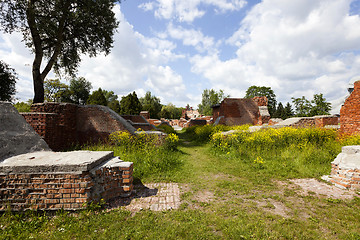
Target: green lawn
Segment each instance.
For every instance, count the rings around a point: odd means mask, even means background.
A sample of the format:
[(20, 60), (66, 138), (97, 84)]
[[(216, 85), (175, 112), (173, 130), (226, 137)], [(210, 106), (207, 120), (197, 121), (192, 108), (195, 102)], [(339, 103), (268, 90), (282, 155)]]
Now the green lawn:
[[(360, 199), (344, 200), (333, 199), (311, 193), (300, 195), (298, 187), (288, 180), (292, 178), (319, 177), (323, 174), (330, 174), (330, 159), (335, 153), (315, 148), (306, 149), (326, 160), (322, 162), (305, 161), (306, 157), (303, 148), (287, 148), (276, 151), (269, 150), (265, 152), (257, 150), (231, 149), (224, 151), (214, 150), (211, 144), (192, 140), (189, 135), (184, 134), (180, 136), (181, 143), (176, 152), (168, 151), (171, 160), (166, 160), (168, 156), (160, 156), (165, 161), (169, 161), (169, 167), (159, 167), (151, 174), (151, 168), (135, 173), (137, 179), (144, 183), (157, 182), (177, 182), (182, 190), (180, 209), (160, 212), (154, 212), (147, 210), (134, 213), (121, 209), (106, 211), (85, 210), (73, 213), (59, 212), (54, 215), (30, 212), (22, 215), (7, 213), (0, 216), (0, 239), (360, 239)], [(124, 157), (128, 160), (137, 156), (129, 154)], [(101, 149), (115, 149), (102, 145)], [(303, 164), (300, 170), (295, 169)], [(122, 157), (122, 152), (116, 153)], [(304, 158), (299, 158), (302, 152)], [(309, 167), (316, 170), (307, 170)]]

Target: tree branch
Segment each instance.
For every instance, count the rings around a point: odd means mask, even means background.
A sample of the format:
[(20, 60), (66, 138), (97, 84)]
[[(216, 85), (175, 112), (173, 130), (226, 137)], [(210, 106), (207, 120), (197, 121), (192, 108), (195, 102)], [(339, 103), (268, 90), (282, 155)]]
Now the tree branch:
[(54, 51), (51, 57), (46, 66), (41, 74), (42, 77), (45, 77), (49, 72), (52, 68), (56, 61), (60, 53), (62, 47), (63, 39), (63, 33), (65, 25), (65, 22), (68, 16), (68, 9), (70, 5), (70, 1), (67, 1), (67, 3), (64, 8), (64, 12), (59, 22), (58, 30), (56, 39), (57, 39), (55, 46)]

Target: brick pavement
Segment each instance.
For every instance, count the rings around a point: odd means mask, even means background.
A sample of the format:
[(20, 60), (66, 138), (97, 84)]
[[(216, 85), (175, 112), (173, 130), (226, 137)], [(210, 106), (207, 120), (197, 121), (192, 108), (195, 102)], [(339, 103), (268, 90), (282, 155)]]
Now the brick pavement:
[(124, 206), (124, 208), (130, 211), (134, 212), (147, 209), (154, 211), (161, 211), (179, 208), (180, 204), (180, 191), (179, 187), (177, 183), (149, 183), (151, 184), (139, 185), (134, 185), (134, 192), (131, 197), (126, 198), (122, 198), (116, 199), (110, 202), (109, 205), (110, 208), (114, 208)]

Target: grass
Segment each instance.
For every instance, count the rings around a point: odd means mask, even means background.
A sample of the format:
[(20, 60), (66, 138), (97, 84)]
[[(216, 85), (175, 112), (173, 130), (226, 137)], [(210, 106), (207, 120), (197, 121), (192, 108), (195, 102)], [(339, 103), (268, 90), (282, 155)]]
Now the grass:
[[(298, 191), (298, 187), (290, 182), (290, 178), (317, 178), (330, 172), (330, 163), (339, 152), (342, 144), (351, 141), (347, 138), (340, 139), (331, 132), (323, 132), (319, 130), (286, 132), (287, 139), (272, 132), (264, 132), (257, 135), (240, 134), (227, 138), (215, 139), (211, 138), (219, 131), (207, 127), (207, 129), (192, 129), (180, 134), (180, 146), (171, 150), (158, 146), (142, 151), (119, 145), (101, 145), (85, 148), (92, 150), (112, 150), (124, 160), (135, 161), (135, 176), (143, 182), (178, 182), (182, 189), (182, 204), (178, 210), (155, 212), (147, 210), (134, 213), (121, 209), (106, 211), (85, 210), (77, 212), (59, 212), (53, 215), (36, 212), (28, 212), (24, 214), (5, 213), (0, 216), (0, 239), (181, 239), (360, 239), (360, 199), (345, 200), (328, 198), (311, 193), (302, 196)], [(352, 137), (351, 142), (356, 144), (358, 139)], [(209, 144), (207, 139), (212, 139)]]

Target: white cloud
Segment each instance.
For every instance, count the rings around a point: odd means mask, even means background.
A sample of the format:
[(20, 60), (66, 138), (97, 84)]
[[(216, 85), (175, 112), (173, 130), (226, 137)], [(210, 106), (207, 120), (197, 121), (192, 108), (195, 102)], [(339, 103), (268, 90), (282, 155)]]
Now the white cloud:
[(148, 90), (167, 103), (174, 96), (184, 94), (186, 89), (181, 76), (172, 69), (167, 64), (180, 58), (184, 58), (184, 56), (173, 53), (176, 46), (173, 42), (162, 38), (152, 38), (146, 37), (138, 32), (134, 31), (133, 26), (127, 22), (120, 9), (116, 9), (117, 16), (120, 21), (120, 25), (116, 34), (114, 46), (109, 56), (100, 56), (96, 58), (85, 58), (81, 65), (79, 73), (82, 73), (85, 77), (93, 82), (94, 87), (101, 87), (105, 89), (110, 89), (122, 96), (136, 90), (140, 98)]
[(188, 46), (193, 46), (197, 51), (202, 52), (209, 51), (213, 50), (214, 44), (214, 40), (212, 37), (204, 36), (200, 30), (188, 29), (186, 29), (180, 26), (176, 27), (172, 24), (170, 23), (167, 28), (167, 32), (171, 38), (179, 40), (182, 40), (183, 45)]
[[(173, 42), (160, 38), (148, 38), (133, 29), (133, 26), (127, 22), (121, 11), (118, 5), (114, 10), (120, 23), (118, 30), (114, 36), (114, 45), (109, 55), (100, 54), (96, 57), (92, 58), (83, 55), (77, 76), (82, 76), (92, 83), (93, 90), (100, 88), (107, 90), (111, 90), (120, 96), (125, 95), (135, 90), (139, 92), (140, 95), (149, 90), (159, 94), (158, 96), (166, 101), (170, 98), (176, 95), (185, 94), (185, 87), (181, 76), (168, 66), (167, 63), (184, 57), (173, 52), (176, 46)], [(22, 37), (21, 34), (15, 33), (10, 35), (0, 33), (0, 54), (2, 59), (16, 69), (19, 74), (20, 80), (16, 86), (18, 93), (18, 97), (22, 100), (26, 100), (33, 97), (31, 70), (31, 65), (33, 60), (33, 56), (21, 41)]]
[[(328, 100), (336, 100), (346, 92), (347, 83), (352, 76), (358, 75), (360, 67), (360, 56), (351, 52), (360, 49), (360, 19), (358, 15), (349, 15), (350, 0), (321, 0), (317, 1), (309, 0), (265, 0), (252, 8), (243, 20), (239, 29), (226, 42), (237, 48), (236, 57), (222, 62), (217, 54), (209, 54), (209, 56), (194, 56), (191, 60), (193, 65), (192, 71), (209, 79), (214, 86), (219, 87), (235, 94), (242, 94), (250, 85), (257, 85), (270, 86), (275, 92), (279, 101), (291, 101), (291, 97), (300, 97), (304, 95), (311, 100), (314, 93), (323, 93)], [(237, 95), (236, 97), (243, 97), (243, 95)]]
[(154, 14), (157, 18), (162, 19), (174, 19), (181, 22), (193, 22), (197, 18), (201, 18), (206, 12), (206, 8), (203, 6), (210, 6), (214, 7), (215, 11), (219, 13), (224, 13), (228, 11), (237, 11), (241, 9), (248, 3), (244, 0), (156, 0), (156, 2), (151, 2), (140, 4), (139, 7), (146, 11), (150, 11), (154, 10)]

